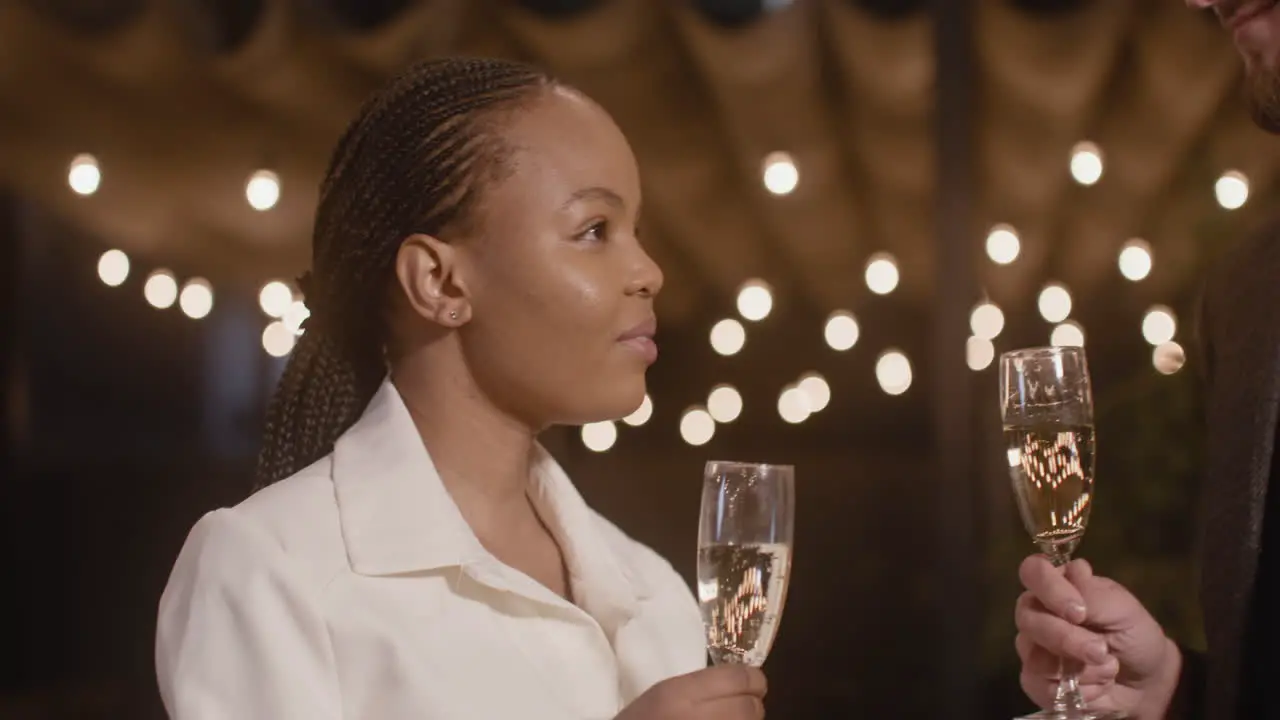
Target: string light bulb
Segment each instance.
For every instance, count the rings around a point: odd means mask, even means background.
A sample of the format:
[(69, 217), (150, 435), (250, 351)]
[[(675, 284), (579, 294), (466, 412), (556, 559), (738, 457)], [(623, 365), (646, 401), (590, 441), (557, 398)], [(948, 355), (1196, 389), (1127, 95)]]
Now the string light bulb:
[(294, 295), (290, 287), (280, 280), (273, 280), (264, 285), (259, 294), (259, 306), (267, 316), (278, 319), (283, 318), (294, 301)]
[(280, 358), (290, 354), (296, 342), (296, 335), (286, 327), (282, 320), (274, 320), (264, 330), (262, 336), (262, 344), (265, 351), (273, 357)]
[(156, 270), (150, 274), (144, 285), (144, 297), (149, 304), (158, 309), (166, 309), (172, 306), (177, 299), (178, 293), (178, 288), (176, 280), (173, 274), (166, 270)]
[(738, 293), (736, 304), (740, 315), (745, 319), (751, 321), (760, 321), (769, 315), (773, 306), (773, 295), (768, 285), (763, 280), (753, 279), (743, 284)]
[(976, 336), (970, 336), (966, 342), (966, 362), (969, 368), (975, 372), (983, 370), (990, 366), (994, 359), (995, 353), (994, 344), (988, 339)]
[(1144, 316), (1142, 323), (1142, 333), (1145, 340), (1151, 345), (1158, 346), (1172, 340), (1176, 333), (1176, 320), (1172, 310), (1164, 305), (1159, 305), (1151, 307)]
[(117, 249), (106, 250), (100, 257), (97, 266), (97, 270), (100, 280), (109, 287), (117, 287), (124, 283), (128, 276), (130, 269), (130, 262), (128, 256), (123, 252)]
[(784, 152), (773, 152), (766, 157), (763, 163), (762, 176), (763, 184), (769, 192), (775, 195), (787, 195), (794, 191), (798, 184), (799, 178), (798, 169), (790, 155)]
[(209, 315), (213, 307), (214, 300), (212, 286), (208, 281), (202, 278), (192, 278), (186, 282), (178, 298), (178, 304), (183, 313), (192, 319), (201, 319)]
[(83, 153), (76, 156), (72, 161), (68, 170), (68, 184), (74, 192), (82, 196), (93, 195), (99, 189), (102, 178), (101, 170), (97, 160), (92, 154)]
[(1153, 265), (1153, 260), (1149, 244), (1142, 239), (1134, 238), (1125, 243), (1118, 256), (1118, 264), (1121, 274), (1127, 279), (1133, 282), (1138, 282), (1148, 277)]
[(688, 444), (694, 446), (704, 445), (712, 439), (715, 433), (715, 420), (704, 408), (696, 407), (689, 409), (682, 415), (679, 428), (682, 439)]
[(884, 392), (890, 395), (900, 395), (906, 392), (912, 383), (913, 374), (910, 362), (906, 356), (900, 350), (887, 350), (878, 357), (875, 369), (877, 380)]
[(650, 396), (646, 393), (639, 407), (623, 419), (623, 422), (634, 427), (642, 426), (651, 419), (653, 411), (653, 405)]
[(900, 280), (899, 270), (895, 258), (887, 253), (877, 253), (868, 260), (865, 272), (865, 280), (868, 288), (874, 293), (885, 296), (895, 290)]
[(252, 208), (259, 211), (267, 211), (274, 207), (280, 198), (281, 190), (280, 178), (275, 172), (263, 169), (254, 172), (246, 184), (245, 191), (246, 199)]
[(1005, 322), (1004, 314), (998, 306), (991, 302), (984, 302), (977, 305), (972, 311), (970, 317), (970, 328), (974, 335), (987, 340), (993, 340), (1002, 332)]
[(986, 241), (986, 251), (989, 258), (997, 264), (1006, 265), (1014, 262), (1020, 253), (1021, 242), (1017, 233), (1011, 226), (1004, 224), (998, 224), (989, 231)]
[(728, 317), (716, 323), (710, 333), (710, 342), (714, 351), (723, 356), (732, 356), (741, 351), (745, 344), (746, 336), (745, 329), (739, 321)]
[(1043, 288), (1038, 297), (1038, 309), (1042, 317), (1048, 322), (1057, 323), (1064, 321), (1070, 314), (1073, 305), (1071, 295), (1065, 287), (1058, 283), (1050, 283)]
[(1238, 209), (1246, 203), (1250, 194), (1250, 186), (1248, 178), (1242, 172), (1235, 170), (1228, 170), (1221, 175), (1215, 183), (1215, 197), (1221, 207), (1228, 210)]
[(1087, 141), (1082, 141), (1073, 147), (1070, 162), (1070, 171), (1073, 178), (1082, 185), (1091, 186), (1098, 182), (1103, 173), (1103, 160), (1100, 148), (1094, 143)]
[(580, 432), (580, 436), (585, 447), (595, 452), (604, 452), (612, 448), (618, 437), (617, 425), (610, 421), (603, 421), (582, 425)]
[(810, 413), (818, 413), (827, 407), (831, 399), (831, 390), (827, 381), (819, 374), (815, 372), (810, 372), (801, 377), (796, 386), (805, 394)]
[(1175, 373), (1183, 367), (1186, 361), (1185, 349), (1178, 343), (1171, 340), (1158, 345), (1153, 349), (1152, 356), (1153, 367), (1161, 374), (1168, 375)]
[(839, 310), (832, 313), (827, 320), (824, 327), (824, 338), (829, 347), (840, 352), (846, 351), (854, 347), (859, 338), (860, 330), (855, 317), (851, 312), (844, 310)]
[(806, 394), (796, 385), (789, 385), (782, 390), (779, 396), (777, 408), (780, 417), (789, 424), (799, 424), (808, 418), (812, 411)]
[(717, 423), (726, 424), (735, 421), (741, 414), (743, 407), (743, 399), (738, 390), (730, 385), (722, 384), (712, 389), (707, 399), (707, 411)]
[(1083, 329), (1078, 323), (1069, 320), (1055, 326), (1050, 335), (1050, 341), (1051, 345), (1059, 347), (1083, 347), (1085, 343), (1085, 338)]

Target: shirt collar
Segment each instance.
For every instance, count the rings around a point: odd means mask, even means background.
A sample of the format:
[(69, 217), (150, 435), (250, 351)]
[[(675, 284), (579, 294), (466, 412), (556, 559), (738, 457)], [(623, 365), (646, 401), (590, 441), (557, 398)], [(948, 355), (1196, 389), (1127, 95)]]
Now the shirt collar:
[[(353, 571), (365, 575), (386, 575), (497, 563), (478, 540), (447, 491), (409, 413), (395, 386), (388, 380), (383, 383), (359, 420), (334, 443), (332, 474), (344, 540)], [(638, 575), (619, 554), (618, 542), (607, 542), (605, 524), (587, 505), (561, 466), (540, 444), (536, 446), (529, 495), (564, 552), (578, 604), (595, 617), (601, 612), (631, 615), (636, 601), (650, 594)], [(493, 585), (493, 575), (486, 574), (487, 581)]]

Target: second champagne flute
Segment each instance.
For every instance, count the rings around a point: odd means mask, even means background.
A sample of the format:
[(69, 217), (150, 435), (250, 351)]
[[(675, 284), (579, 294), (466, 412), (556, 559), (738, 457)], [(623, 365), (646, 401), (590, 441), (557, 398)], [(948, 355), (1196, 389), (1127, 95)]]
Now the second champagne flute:
[(794, 511), (794, 470), (792, 466), (734, 462), (708, 461), (704, 474), (698, 542), (698, 598), (706, 633), (708, 650), (713, 664), (745, 664), (758, 667), (764, 663), (774, 641), (787, 594), (792, 554)]
[[(1095, 460), (1095, 434), (1091, 380), (1083, 347), (1044, 347), (1005, 352), (1000, 359), (1000, 398), (1010, 475), (1022, 521), (1033, 541), (1055, 566), (1066, 565), (1085, 532), (1094, 500)], [(1081, 694), (1074, 665), (1059, 659), (1059, 680), (1052, 708), (1026, 716), (1022, 720), (1118, 720), (1123, 714), (1087, 708)]]

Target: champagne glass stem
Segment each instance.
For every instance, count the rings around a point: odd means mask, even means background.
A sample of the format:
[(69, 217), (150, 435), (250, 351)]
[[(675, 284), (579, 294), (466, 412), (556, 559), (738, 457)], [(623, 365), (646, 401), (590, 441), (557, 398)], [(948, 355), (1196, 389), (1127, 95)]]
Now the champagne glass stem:
[[(1058, 682), (1053, 703), (1054, 714), (1068, 718), (1084, 717), (1085, 705), (1078, 683), (1079, 665), (1078, 661), (1070, 661), (1060, 656), (1058, 660)], [(1047, 548), (1050, 561), (1056, 569), (1066, 565), (1070, 559), (1069, 551), (1065, 552), (1061, 547)]]
[(1078, 671), (1073, 668), (1078, 663), (1068, 661), (1060, 657), (1058, 661), (1058, 669), (1059, 681), (1055, 693), (1053, 708), (1054, 712), (1065, 717), (1082, 717), (1085, 705), (1078, 683)]

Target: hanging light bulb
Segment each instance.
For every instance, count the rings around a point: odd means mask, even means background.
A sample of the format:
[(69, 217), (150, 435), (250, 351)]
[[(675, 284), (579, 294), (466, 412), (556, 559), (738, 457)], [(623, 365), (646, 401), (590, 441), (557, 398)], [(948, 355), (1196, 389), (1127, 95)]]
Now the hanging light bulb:
[(280, 197), (281, 190), (279, 175), (269, 170), (258, 170), (252, 174), (246, 185), (245, 192), (248, 203), (257, 211), (267, 211), (276, 205)]

